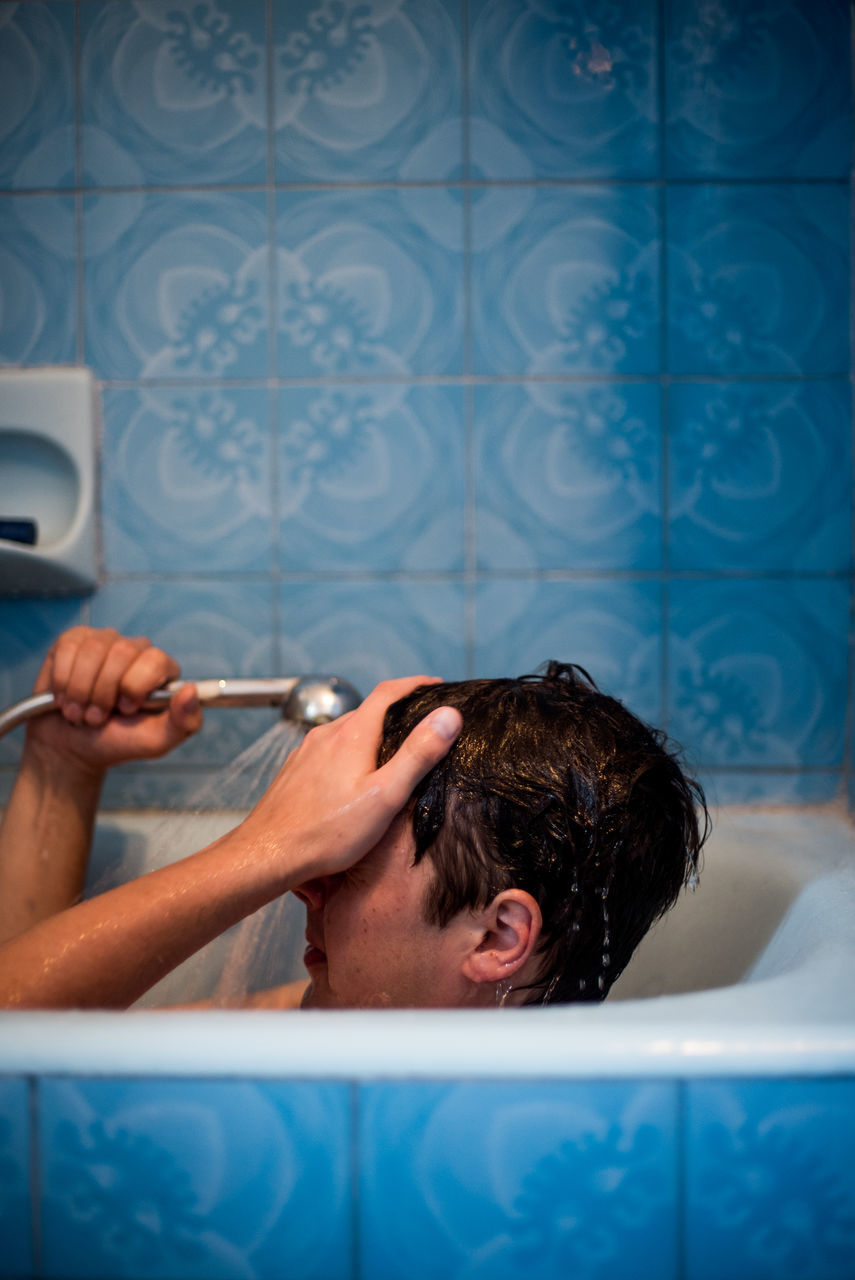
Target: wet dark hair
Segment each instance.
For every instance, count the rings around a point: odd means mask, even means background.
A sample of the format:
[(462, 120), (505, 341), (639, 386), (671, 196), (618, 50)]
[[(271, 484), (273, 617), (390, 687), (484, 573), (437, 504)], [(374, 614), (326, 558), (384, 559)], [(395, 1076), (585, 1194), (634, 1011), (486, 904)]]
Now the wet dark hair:
[(602, 693), (582, 668), (550, 661), (542, 673), (513, 679), (481, 679), (423, 687), (392, 705), (386, 714), (379, 760), (385, 763), (420, 719), (441, 704), (460, 708), (464, 729), (449, 753), (418, 785), (411, 800), (416, 864), (427, 854), (436, 870), (424, 906), (426, 920), (442, 928), (461, 910), (485, 907), (501, 890), (515, 886), (532, 894), (542, 911), (541, 966), (526, 1003), (602, 1000), (652, 923), (674, 903), (682, 887), (698, 874), (700, 850), (709, 832), (709, 818), (701, 786), (684, 775), (677, 754), (662, 732), (646, 726), (619, 701)]

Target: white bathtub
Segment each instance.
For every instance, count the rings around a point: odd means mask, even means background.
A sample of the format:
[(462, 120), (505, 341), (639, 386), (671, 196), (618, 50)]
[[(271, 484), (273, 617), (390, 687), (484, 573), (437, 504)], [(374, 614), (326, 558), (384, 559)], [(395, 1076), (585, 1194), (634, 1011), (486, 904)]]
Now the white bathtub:
[[(0, 1015), (0, 1073), (277, 1078), (603, 1078), (838, 1075), (855, 1073), (855, 830), (840, 811), (732, 809), (718, 812), (700, 883), (645, 940), (605, 1005), (498, 1011), (295, 1013), (242, 1012), (18, 1013)], [(99, 828), (93, 879), (102, 883), (116, 859), (140, 872), (155, 863), (152, 833), (163, 820), (146, 814), (106, 815)], [(216, 974), (217, 947), (165, 991), (174, 998), (201, 994)], [(173, 854), (193, 844), (194, 827), (183, 821), (188, 833), (170, 843)]]

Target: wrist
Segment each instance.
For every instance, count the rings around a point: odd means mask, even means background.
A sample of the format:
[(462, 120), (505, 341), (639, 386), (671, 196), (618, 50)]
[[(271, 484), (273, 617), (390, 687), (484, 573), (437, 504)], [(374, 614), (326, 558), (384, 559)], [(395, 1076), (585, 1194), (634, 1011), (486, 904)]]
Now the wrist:
[(100, 792), (106, 772), (106, 767), (96, 763), (82, 760), (65, 750), (41, 741), (33, 734), (26, 737), (19, 772), (30, 772), (35, 778), (48, 782), (54, 787), (66, 787), (77, 790)]

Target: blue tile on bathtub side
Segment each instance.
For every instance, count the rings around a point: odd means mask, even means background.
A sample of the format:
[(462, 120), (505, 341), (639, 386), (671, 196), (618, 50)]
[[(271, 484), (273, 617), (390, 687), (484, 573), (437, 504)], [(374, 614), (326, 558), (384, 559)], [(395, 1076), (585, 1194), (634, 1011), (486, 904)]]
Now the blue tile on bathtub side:
[(668, 262), (669, 370), (681, 374), (845, 374), (848, 368), (849, 264), (849, 196), (843, 184), (682, 185), (667, 190)]
[(736, 0), (722, 0), (714, 7), (700, 6), (692, 0), (670, 0), (665, 61), (668, 114), (666, 126), (667, 173), (673, 177), (721, 177), (842, 178), (848, 174), (851, 150), (849, 7), (844, 3), (815, 4), (812, 0), (785, 0), (781, 3), (748, 5)]
[(80, 1079), (41, 1082), (42, 1251), (44, 1274), (58, 1280), (126, 1277), (130, 1280), (233, 1280), (237, 1275), (270, 1279), (297, 1274), (305, 1280), (344, 1280), (351, 1275), (350, 1102), (348, 1086), (319, 1083), (273, 1083)]
[(470, 6), (470, 41), (471, 159), (474, 177), (492, 179), (607, 177), (632, 178), (658, 176), (657, 82), (656, 51), (657, 5), (649, 0), (620, 0), (608, 5), (587, 5), (580, 12), (567, 5), (520, 5), (517, 0), (478, 0)]
[(446, 1277), (457, 1280), (516, 1280), (525, 1273), (547, 1280), (582, 1274), (591, 1280), (625, 1276), (663, 1280), (676, 1276), (677, 1208), (676, 1116), (675, 1087), (669, 1084), (550, 1082), (376, 1084), (360, 1089), (360, 1200), (359, 1243), (362, 1274), (369, 1276)]
[(457, 0), (404, 0), (392, 7), (371, 3), (341, 10), (340, 19), (324, 18), (312, 0), (290, 0), (274, 7), (274, 91), (276, 102), (276, 153), (277, 181), (288, 182), (318, 179), (329, 181), (400, 179), (412, 181), (454, 179), (459, 176), (461, 160), (461, 51), (460, 6)]
[(849, 593), (844, 581), (799, 579), (781, 580), (757, 578), (727, 581), (672, 582), (670, 587), (669, 670), (669, 731), (703, 765), (764, 768), (837, 767), (842, 765), (844, 728), (840, 712), (846, 701), (847, 683), (846, 636), (848, 631)]
[(32, 1240), (32, 1212), (30, 1185), (30, 1107), (28, 1082), (24, 1078), (9, 1077), (0, 1079), (0, 1242), (0, 1277), (23, 1277), (33, 1274)]
[(855, 1143), (855, 1080), (744, 1081), (692, 1082), (687, 1086), (686, 1211), (687, 1280), (785, 1280), (851, 1280), (855, 1245), (855, 1174), (851, 1158)]
[(660, 365), (659, 274), (660, 223), (657, 192), (642, 184), (593, 187), (514, 186), (486, 191), (472, 206), (472, 297), (473, 369), (474, 373), (527, 374), (559, 374), (658, 373)]
[(157, 0), (142, 7), (120, 3), (89, 3), (81, 3), (81, 79), (83, 160), (87, 186), (264, 182), (266, 171), (266, 69), (264, 0), (220, 0), (215, 8)]
[(62, 195), (0, 196), (0, 293), (4, 299), (0, 319), (0, 365), (73, 363), (76, 357), (77, 327), (76, 307), (77, 281), (74, 197)]
[(46, 2), (4, 6), (3, 36), (0, 42), (0, 188), (38, 188), (47, 189), (68, 188), (75, 185), (74, 108), (74, 10), (69, 4)]

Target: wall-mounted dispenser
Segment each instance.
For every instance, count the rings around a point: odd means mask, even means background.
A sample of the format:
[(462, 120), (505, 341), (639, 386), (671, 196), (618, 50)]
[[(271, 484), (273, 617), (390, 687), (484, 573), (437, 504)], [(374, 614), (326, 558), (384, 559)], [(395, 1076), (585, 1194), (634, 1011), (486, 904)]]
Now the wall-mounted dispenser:
[(0, 369), (0, 595), (87, 595), (97, 587), (97, 546), (95, 525), (97, 386), (89, 369), (70, 367), (44, 367), (21, 369)]

